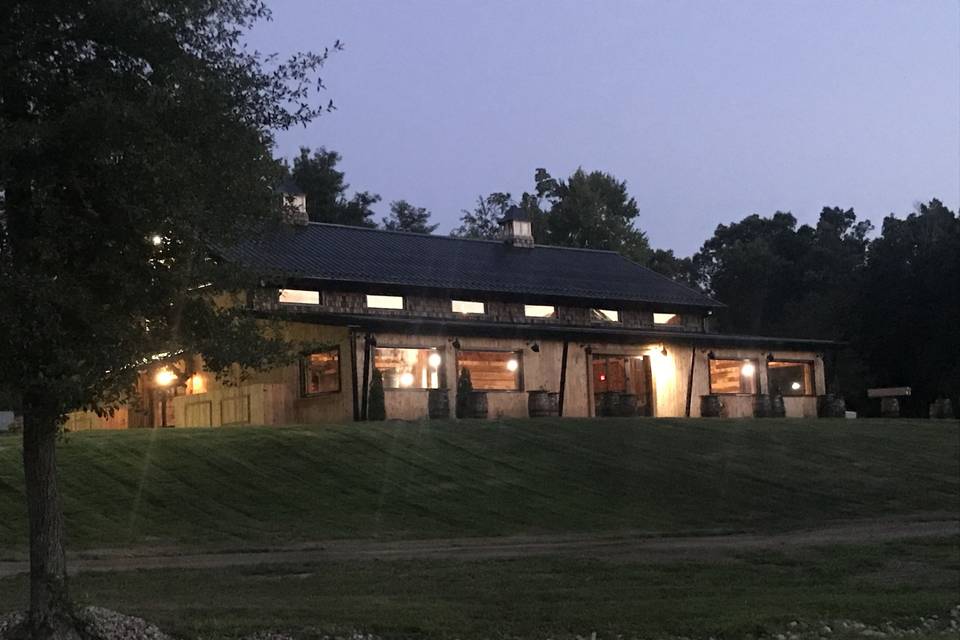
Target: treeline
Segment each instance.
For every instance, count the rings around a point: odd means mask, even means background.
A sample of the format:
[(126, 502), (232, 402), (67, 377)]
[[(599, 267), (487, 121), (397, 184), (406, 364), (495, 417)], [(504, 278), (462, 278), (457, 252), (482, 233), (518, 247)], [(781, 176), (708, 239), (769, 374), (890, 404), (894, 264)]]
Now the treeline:
[[(463, 238), (495, 238), (499, 220), (510, 206), (519, 206), (529, 212), (538, 244), (614, 250), (669, 277), (697, 288), (728, 305), (716, 314), (713, 327), (726, 333), (822, 338), (842, 342), (843, 346), (828, 354), (828, 391), (843, 394), (850, 408), (870, 415), (878, 409), (866, 400), (866, 389), (875, 386), (911, 386), (914, 394), (903, 402), (903, 414), (922, 416), (935, 398), (948, 397), (960, 405), (960, 217), (935, 198), (904, 216), (888, 215), (878, 229), (850, 209), (824, 207), (815, 225), (800, 224), (790, 212), (777, 212), (767, 217), (755, 214), (729, 224), (720, 224), (694, 255), (685, 259), (668, 250), (653, 249), (637, 224), (640, 212), (625, 183), (604, 172), (579, 170), (561, 180), (538, 168), (530, 191), (516, 197), (501, 191), (478, 197), (474, 207), (462, 211), (460, 224), (451, 234)], [(291, 175), (307, 194), (310, 220), (375, 227), (373, 207), (381, 198), (364, 190), (347, 196), (349, 186), (336, 166), (341, 157), (335, 151), (302, 149), (290, 168)], [(432, 234), (431, 212), (401, 200), (390, 203), (390, 214), (379, 222), (382, 228)]]

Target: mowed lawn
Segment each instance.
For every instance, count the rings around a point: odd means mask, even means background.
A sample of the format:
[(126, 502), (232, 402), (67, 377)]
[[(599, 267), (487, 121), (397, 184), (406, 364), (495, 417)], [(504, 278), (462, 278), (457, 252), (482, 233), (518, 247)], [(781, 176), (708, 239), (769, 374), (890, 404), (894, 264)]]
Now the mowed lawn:
[[(390, 539), (576, 532), (646, 531), (663, 535), (815, 528), (839, 520), (932, 514), (956, 516), (960, 502), (960, 433), (957, 422), (805, 420), (512, 420), (508, 421), (70, 433), (60, 447), (61, 478), (71, 548), (180, 546), (242, 549), (337, 538)], [(949, 610), (960, 602), (960, 536), (732, 551), (702, 558), (616, 560), (558, 555), (501, 559), (362, 560), (184, 570), (162, 569), (78, 574), (71, 582), (75, 599), (147, 618), (180, 637), (193, 640), (238, 638), (256, 631), (283, 630), (298, 640), (361, 631), (393, 638), (492, 638), (659, 637), (773, 637), (840, 619), (918, 628), (920, 616), (939, 616), (937, 623), (910, 636), (922, 640), (953, 638)], [(0, 555), (22, 558), (26, 541), (18, 439), (0, 436)], [(26, 607), (26, 576), (0, 578), (0, 612)], [(865, 637), (838, 626), (825, 636), (837, 640)]]
[[(580, 531), (636, 530), (665, 533), (775, 530), (819, 525), (832, 520), (928, 512), (956, 512), (960, 493), (957, 422), (943, 421), (575, 419), (395, 423), (272, 428), (181, 429), (67, 434), (59, 448), (61, 486), (71, 549), (136, 545), (253, 546), (341, 538), (424, 538)], [(21, 554), (27, 542), (19, 438), (0, 436), (0, 550), (9, 555)]]

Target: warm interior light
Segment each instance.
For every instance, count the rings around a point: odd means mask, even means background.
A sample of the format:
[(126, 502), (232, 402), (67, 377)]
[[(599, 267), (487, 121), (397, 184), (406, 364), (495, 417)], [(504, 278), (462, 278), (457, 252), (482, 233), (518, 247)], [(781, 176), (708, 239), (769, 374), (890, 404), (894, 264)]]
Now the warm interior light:
[(515, 359), (511, 359), (507, 361), (506, 366), (507, 369), (512, 372), (516, 371), (518, 368), (518, 361)]
[(794, 382), (791, 384), (791, 388), (794, 390), (800, 390), (801, 388), (801, 384), (798, 382)]
[(190, 381), (191, 391), (194, 394), (200, 394), (204, 393), (204, 383), (203, 376), (198, 373), (191, 377)]
[(742, 366), (741, 371), (742, 375), (748, 377), (752, 377), (755, 372), (755, 366), (751, 362), (747, 362)]
[(159, 235), (153, 235), (151, 239), (151, 241), (154, 246), (158, 246), (162, 244), (163, 240), (163, 238)]
[(173, 383), (177, 379), (177, 375), (169, 369), (165, 368), (157, 372), (154, 379), (157, 385), (166, 387)]
[(401, 373), (400, 380), (401, 386), (408, 387), (412, 385), (414, 381), (414, 377), (412, 373), (408, 372)]
[(431, 367), (436, 368), (441, 364), (441, 356), (435, 352), (430, 354), (428, 358), (428, 362)]

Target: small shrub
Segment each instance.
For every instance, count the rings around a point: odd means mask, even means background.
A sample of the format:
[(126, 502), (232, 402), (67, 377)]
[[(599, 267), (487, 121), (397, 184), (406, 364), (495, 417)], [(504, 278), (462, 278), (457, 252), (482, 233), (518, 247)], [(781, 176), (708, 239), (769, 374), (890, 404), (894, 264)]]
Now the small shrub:
[(368, 420), (381, 421), (386, 419), (385, 401), (382, 372), (378, 369), (374, 369), (369, 394), (369, 403)]
[(457, 384), (455, 413), (457, 418), (465, 418), (470, 395), (473, 390), (472, 382), (470, 372), (468, 368), (464, 367), (461, 371)]

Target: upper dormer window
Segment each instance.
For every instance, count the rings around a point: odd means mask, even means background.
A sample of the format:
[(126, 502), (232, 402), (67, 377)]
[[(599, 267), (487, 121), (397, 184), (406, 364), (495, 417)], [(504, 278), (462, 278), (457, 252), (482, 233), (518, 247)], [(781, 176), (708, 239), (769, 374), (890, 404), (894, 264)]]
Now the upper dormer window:
[(367, 307), (373, 309), (381, 309), (404, 310), (404, 298), (401, 296), (367, 294), (366, 299)]
[(545, 318), (556, 318), (556, 308), (551, 305), (524, 305), (524, 312), (526, 317)]
[(454, 313), (467, 314), (485, 314), (485, 306), (484, 302), (474, 301), (452, 300), (452, 310)]
[(309, 305), (320, 305), (320, 292), (316, 291), (293, 289), (280, 289), (278, 301), (282, 304)]
[(616, 310), (602, 309), (595, 308), (591, 310), (591, 316), (593, 320), (607, 322), (620, 322), (619, 311)]
[(662, 313), (655, 313), (653, 314), (654, 324), (669, 325), (680, 325), (682, 320), (680, 314)]

